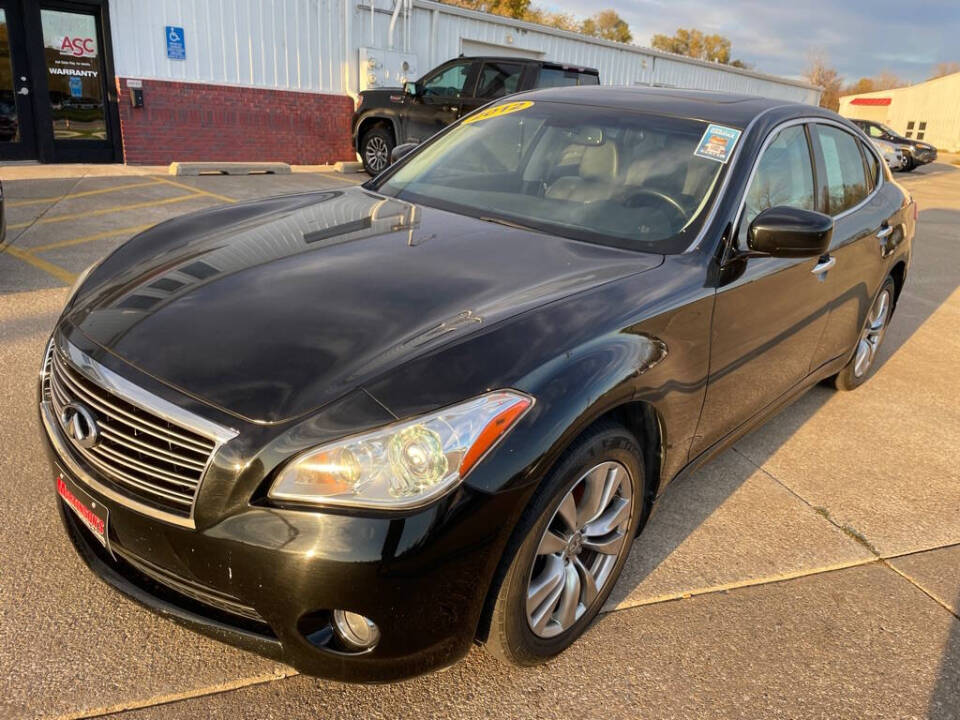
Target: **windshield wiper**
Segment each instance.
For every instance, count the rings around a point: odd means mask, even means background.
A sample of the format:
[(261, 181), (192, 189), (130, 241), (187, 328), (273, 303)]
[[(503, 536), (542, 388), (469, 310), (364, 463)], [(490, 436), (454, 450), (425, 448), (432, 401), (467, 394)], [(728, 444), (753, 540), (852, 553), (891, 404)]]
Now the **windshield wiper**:
[(501, 218), (490, 216), (478, 216), (477, 219), (484, 221), (498, 224), (517, 229), (529, 231), (540, 232), (536, 228)]

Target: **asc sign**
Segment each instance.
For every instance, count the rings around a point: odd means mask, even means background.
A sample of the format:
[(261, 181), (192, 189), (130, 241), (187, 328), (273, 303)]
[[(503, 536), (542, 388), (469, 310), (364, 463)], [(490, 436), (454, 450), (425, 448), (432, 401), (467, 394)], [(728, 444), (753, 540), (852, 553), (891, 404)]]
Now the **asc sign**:
[(96, 43), (94, 38), (73, 37), (65, 36), (57, 42), (59, 42), (59, 51), (61, 55), (67, 55), (77, 57), (96, 57)]

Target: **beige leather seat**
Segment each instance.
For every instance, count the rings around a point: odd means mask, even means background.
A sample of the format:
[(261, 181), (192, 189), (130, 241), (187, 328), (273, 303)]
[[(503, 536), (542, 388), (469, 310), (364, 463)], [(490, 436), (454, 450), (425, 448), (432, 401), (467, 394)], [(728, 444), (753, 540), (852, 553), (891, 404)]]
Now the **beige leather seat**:
[(600, 145), (584, 147), (578, 175), (561, 177), (549, 186), (545, 194), (548, 199), (568, 199), (580, 202), (588, 202), (607, 198), (611, 195), (612, 184), (618, 174), (618, 155), (616, 146), (612, 141)]

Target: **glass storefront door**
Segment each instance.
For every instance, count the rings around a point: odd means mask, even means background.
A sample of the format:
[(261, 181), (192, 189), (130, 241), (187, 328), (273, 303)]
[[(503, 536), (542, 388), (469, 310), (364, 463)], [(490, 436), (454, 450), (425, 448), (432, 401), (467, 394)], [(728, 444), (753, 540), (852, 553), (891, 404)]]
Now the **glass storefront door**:
[(101, 0), (0, 0), (0, 160), (37, 159), (43, 162), (114, 162), (122, 160), (117, 102), (110, 52), (108, 2)]

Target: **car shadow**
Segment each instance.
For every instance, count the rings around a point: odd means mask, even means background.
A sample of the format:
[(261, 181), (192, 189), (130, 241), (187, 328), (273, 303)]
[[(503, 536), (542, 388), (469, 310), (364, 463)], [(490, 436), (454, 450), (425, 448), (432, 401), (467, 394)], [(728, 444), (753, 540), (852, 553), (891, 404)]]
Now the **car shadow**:
[[(941, 660), (938, 676), (928, 708), (928, 717), (932, 720), (957, 720), (960, 716), (960, 616), (954, 618), (946, 644), (944, 654)], [(953, 605), (955, 614), (960, 611), (960, 595), (959, 593)]]
[[(606, 604), (607, 609), (625, 600), (719, 508), (784, 444), (834, 396), (835, 390), (821, 383), (766, 422), (765, 454), (757, 455), (752, 449), (750, 459), (727, 457), (736, 450), (728, 450), (694, 473), (670, 484), (657, 501), (657, 507), (633, 550), (621, 577)], [(928, 242), (921, 231), (919, 241), (915, 243), (906, 288), (901, 296), (892, 321), (876, 359), (873, 372), (881, 371), (883, 366), (945, 302), (960, 285), (960, 272), (955, 257), (955, 247), (948, 242)], [(931, 208), (920, 212), (919, 224), (960, 226), (960, 211)]]
[(917, 167), (908, 173), (903, 173), (896, 170), (893, 175), (895, 180), (908, 176), (922, 175), (923, 176), (955, 171), (957, 168), (950, 163), (942, 161), (937, 161)]

